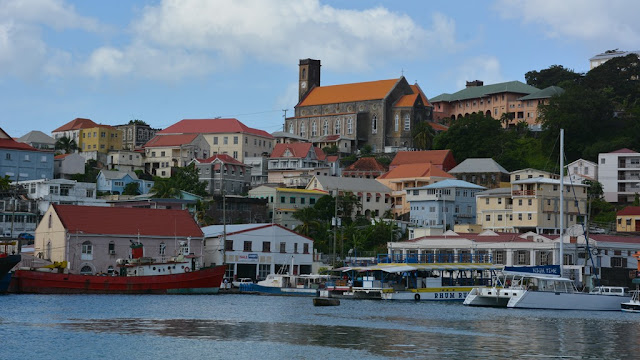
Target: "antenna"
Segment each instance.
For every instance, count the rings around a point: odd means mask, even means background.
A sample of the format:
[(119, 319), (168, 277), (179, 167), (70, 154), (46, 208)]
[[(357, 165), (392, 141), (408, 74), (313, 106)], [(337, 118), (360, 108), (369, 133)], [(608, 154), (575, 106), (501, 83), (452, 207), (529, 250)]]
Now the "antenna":
[(282, 109), (282, 110), (284, 113), (283, 117), (286, 119), (286, 116), (288, 109)]

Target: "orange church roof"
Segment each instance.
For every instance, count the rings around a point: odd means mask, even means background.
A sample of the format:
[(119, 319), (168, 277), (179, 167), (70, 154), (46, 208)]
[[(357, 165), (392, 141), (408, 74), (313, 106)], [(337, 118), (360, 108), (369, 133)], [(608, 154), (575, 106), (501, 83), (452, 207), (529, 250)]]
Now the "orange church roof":
[(372, 100), (383, 99), (392, 89), (399, 79), (389, 79), (376, 81), (337, 85), (316, 87), (311, 90), (298, 106), (307, 106), (328, 104)]
[(408, 164), (400, 165), (381, 175), (378, 179), (395, 179), (414, 178), (437, 177), (455, 178), (453, 176), (442, 170), (433, 164), (429, 163), (421, 163), (419, 164)]

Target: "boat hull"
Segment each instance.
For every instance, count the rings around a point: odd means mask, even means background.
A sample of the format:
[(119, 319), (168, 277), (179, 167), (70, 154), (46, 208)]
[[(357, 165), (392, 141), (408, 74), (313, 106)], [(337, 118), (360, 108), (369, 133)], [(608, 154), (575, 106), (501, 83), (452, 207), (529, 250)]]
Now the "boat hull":
[(224, 265), (186, 273), (163, 275), (139, 276), (105, 276), (69, 274), (28, 270), (17, 270), (14, 274), (8, 291), (15, 293), (48, 294), (213, 294), (218, 292), (225, 270)]
[(417, 301), (464, 301), (468, 293), (473, 289), (470, 287), (444, 287), (442, 288), (427, 288), (416, 290), (385, 292), (387, 291), (382, 291), (381, 298), (384, 300)]
[(0, 293), (5, 293), (8, 289), (12, 275), (10, 272), (12, 268), (16, 266), (21, 260), (21, 255), (9, 255), (0, 257)]
[(511, 299), (507, 305), (508, 308), (542, 309), (551, 310), (574, 310), (597, 311), (620, 311), (622, 302), (627, 302), (632, 298), (623, 296), (606, 295), (583, 293), (566, 293), (533, 291), (524, 291), (522, 295)]
[(631, 300), (633, 301), (623, 302), (621, 305), (621, 310), (624, 312), (631, 312), (640, 313), (640, 301)]
[(269, 295), (296, 296), (317, 296), (318, 292), (318, 289), (298, 288), (287, 288), (264, 286), (256, 284), (241, 284), (239, 288), (241, 292), (255, 293)]
[(463, 304), (468, 306), (489, 307), (497, 307), (506, 308), (511, 298), (518, 295), (518, 291), (515, 291), (508, 289), (493, 287), (480, 287), (478, 288), (473, 288), (468, 294), (464, 300)]

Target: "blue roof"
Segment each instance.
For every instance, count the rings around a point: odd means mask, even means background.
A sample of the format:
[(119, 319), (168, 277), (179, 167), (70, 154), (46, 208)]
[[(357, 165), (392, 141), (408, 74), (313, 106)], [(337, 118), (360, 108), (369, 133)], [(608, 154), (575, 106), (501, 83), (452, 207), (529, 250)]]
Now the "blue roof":
[(484, 190), (487, 187), (480, 186), (466, 181), (454, 179), (447, 179), (425, 186), (415, 189), (429, 189), (452, 188), (461, 188), (480, 189)]

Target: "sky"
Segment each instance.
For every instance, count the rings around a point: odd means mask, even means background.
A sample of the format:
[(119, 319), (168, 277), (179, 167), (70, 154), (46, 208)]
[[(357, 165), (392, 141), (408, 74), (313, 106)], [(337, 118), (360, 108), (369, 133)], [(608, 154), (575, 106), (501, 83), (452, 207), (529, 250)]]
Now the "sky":
[(155, 128), (165, 128), (185, 118), (233, 117), (249, 126), (271, 132), (282, 130), (284, 109), (290, 117), (297, 102), (298, 64), (301, 58), (321, 59), (321, 86), (406, 77), (410, 84), (417, 82), (429, 98), (461, 90), (468, 80), (483, 80), (485, 84), (524, 79), (525, 72), (544, 69), (555, 64), (581, 72), (589, 71), (589, 58), (608, 49), (640, 50), (640, 0), (489, 0), (485, 1), (363, 0), (336, 1), (320, 0), (134, 0), (125, 1), (0, 0), (0, 127), (13, 137), (19, 137), (35, 129), (46, 133), (78, 117), (89, 118), (99, 124), (118, 125), (133, 119), (143, 120)]

